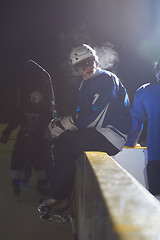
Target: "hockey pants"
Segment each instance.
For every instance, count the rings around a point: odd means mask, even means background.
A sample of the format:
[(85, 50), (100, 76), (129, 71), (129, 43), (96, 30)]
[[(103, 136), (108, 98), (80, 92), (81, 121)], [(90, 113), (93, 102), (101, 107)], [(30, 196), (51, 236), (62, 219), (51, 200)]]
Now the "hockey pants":
[(95, 129), (91, 128), (81, 129), (72, 131), (68, 130), (59, 136), (60, 137), (56, 140), (52, 149), (52, 153), (54, 157), (54, 164), (50, 167), (49, 171), (49, 175), (51, 187), (51, 194), (54, 199), (62, 200), (70, 197), (73, 189), (75, 175), (76, 173), (75, 162), (80, 156), (84, 151), (100, 151), (108, 153), (108, 155), (112, 156), (117, 154), (120, 151), (114, 146), (101, 134)]

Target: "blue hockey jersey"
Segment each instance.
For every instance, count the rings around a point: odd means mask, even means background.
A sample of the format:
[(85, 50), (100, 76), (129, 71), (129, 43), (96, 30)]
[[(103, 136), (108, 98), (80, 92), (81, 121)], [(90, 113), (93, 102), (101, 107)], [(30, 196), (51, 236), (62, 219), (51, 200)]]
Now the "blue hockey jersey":
[(131, 127), (131, 123), (130, 108), (129, 99), (126, 90), (116, 75), (108, 71), (98, 69), (96, 73), (90, 78), (86, 80), (79, 79), (77, 82), (77, 108), (76, 112), (73, 116), (74, 123), (78, 128), (82, 128), (89, 127), (95, 128), (102, 134), (116, 147), (121, 150), (126, 143), (127, 137)]
[(136, 91), (131, 110), (132, 120), (132, 128), (127, 142), (126, 145), (131, 146), (131, 147), (136, 145), (138, 141), (143, 128), (143, 124), (147, 119), (147, 144), (148, 160), (160, 160), (160, 83), (151, 84), (149, 83), (142, 86)]

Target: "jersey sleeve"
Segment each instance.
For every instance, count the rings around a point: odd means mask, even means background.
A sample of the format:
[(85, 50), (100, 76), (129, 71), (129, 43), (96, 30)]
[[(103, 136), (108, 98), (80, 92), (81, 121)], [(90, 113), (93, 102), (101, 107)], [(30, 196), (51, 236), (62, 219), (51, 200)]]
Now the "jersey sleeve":
[(143, 91), (145, 91), (142, 89), (140, 89), (136, 91), (135, 95), (131, 109), (132, 126), (131, 131), (128, 138), (126, 145), (132, 147), (134, 147), (138, 142), (138, 141), (143, 129), (143, 124), (146, 119), (147, 119), (146, 114), (145, 108), (144, 105), (145, 96)]

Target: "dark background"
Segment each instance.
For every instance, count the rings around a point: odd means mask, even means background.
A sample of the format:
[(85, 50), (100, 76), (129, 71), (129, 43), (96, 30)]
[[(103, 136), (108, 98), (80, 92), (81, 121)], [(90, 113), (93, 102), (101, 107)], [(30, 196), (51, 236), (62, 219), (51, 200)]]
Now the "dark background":
[(160, 13), (159, 15), (160, 4), (159, 0), (92, 0), (15, 0), (13, 1), (1, 0), (0, 15), (0, 118), (0, 122), (3, 123), (7, 121), (11, 114), (14, 108), (21, 104), (23, 97), (39, 82), (43, 86), (44, 81), (42, 72), (34, 68), (31, 69), (25, 68), (25, 64), (28, 59), (34, 60), (50, 73), (54, 86), (58, 111), (60, 115), (65, 115), (71, 112), (74, 105), (74, 86), (76, 76), (68, 62), (71, 49), (81, 43), (87, 43), (97, 50), (102, 61), (101, 66), (107, 69), (113, 70), (120, 78), (127, 89), (130, 97), (131, 103), (136, 89), (144, 83), (154, 81), (153, 66), (153, 62), (158, 59), (160, 52)]

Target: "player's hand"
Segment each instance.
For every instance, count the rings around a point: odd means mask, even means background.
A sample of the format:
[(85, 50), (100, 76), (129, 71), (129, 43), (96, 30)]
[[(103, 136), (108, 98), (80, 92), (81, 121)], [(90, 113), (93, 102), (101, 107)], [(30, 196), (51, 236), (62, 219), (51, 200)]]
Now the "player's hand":
[(49, 126), (48, 125), (50, 132), (50, 133), (53, 139), (58, 137), (58, 136), (64, 132), (64, 130), (57, 126), (55, 126), (52, 128), (50, 127), (50, 123)]
[(78, 128), (74, 125), (73, 120), (71, 116), (69, 116), (67, 117), (62, 118), (55, 120), (57, 121), (51, 120), (51, 121), (48, 126), (49, 129), (52, 137), (53, 139), (56, 138), (65, 131), (69, 129), (69, 130), (73, 130)]
[(141, 146), (138, 142), (134, 147), (136, 148), (137, 147), (141, 147)]
[[(52, 120), (51, 121), (48, 126), (50, 133), (53, 139), (58, 137), (59, 135), (65, 131), (65, 130), (62, 125), (60, 128), (60, 125), (58, 123), (60, 123), (61, 119), (60, 117), (60, 119)], [(59, 126), (56, 125), (58, 124)]]

